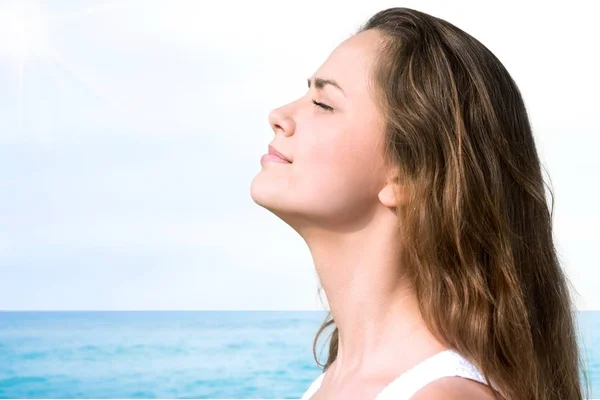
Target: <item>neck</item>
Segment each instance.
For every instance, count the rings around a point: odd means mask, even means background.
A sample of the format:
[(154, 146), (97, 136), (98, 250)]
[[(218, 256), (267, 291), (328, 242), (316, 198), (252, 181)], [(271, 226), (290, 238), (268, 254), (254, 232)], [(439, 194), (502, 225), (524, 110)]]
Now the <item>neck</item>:
[(313, 230), (309, 233), (298, 231), (308, 244), (320, 281), (326, 294), (329, 307), (339, 332), (338, 352), (332, 374), (340, 379), (344, 376), (375, 374), (383, 370), (394, 371), (401, 367), (398, 359), (404, 359), (408, 364), (418, 361), (427, 350), (440, 350), (440, 346), (425, 328), (414, 293), (406, 279), (402, 275), (399, 236), (396, 232), (396, 219), (388, 214), (374, 218), (370, 223), (358, 230), (349, 232)]

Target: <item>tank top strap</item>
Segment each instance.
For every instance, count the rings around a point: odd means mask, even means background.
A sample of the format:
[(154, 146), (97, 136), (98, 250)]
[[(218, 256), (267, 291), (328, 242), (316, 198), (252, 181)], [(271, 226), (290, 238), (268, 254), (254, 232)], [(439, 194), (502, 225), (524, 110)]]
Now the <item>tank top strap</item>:
[[(428, 384), (438, 379), (449, 377), (461, 377), (487, 384), (484, 376), (475, 366), (460, 354), (451, 349), (447, 349), (437, 353), (429, 357), (406, 371), (384, 387), (382, 391), (377, 395), (375, 400), (408, 400), (417, 392)], [(319, 375), (304, 393), (300, 400), (309, 400), (320, 387), (326, 373)]]
[(453, 350), (449, 349), (437, 353), (411, 368), (388, 384), (377, 396), (375, 400), (408, 400), (417, 392), (428, 384), (438, 379), (449, 377), (461, 377), (471, 379), (482, 383), (487, 384), (484, 376), (476, 367), (462, 356)]
[(309, 400), (319, 388), (321, 385), (322, 381), (324, 378), (325, 373), (323, 373), (315, 379), (306, 391), (305, 391), (300, 400)]

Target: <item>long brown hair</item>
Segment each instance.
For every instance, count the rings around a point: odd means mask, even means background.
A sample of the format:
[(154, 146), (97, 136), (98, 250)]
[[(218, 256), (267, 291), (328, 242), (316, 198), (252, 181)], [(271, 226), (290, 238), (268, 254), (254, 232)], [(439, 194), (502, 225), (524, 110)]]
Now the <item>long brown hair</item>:
[[(398, 173), (398, 181), (410, 196), (406, 204), (397, 208), (399, 237), (402, 242), (402, 267), (411, 281), (424, 319), (430, 331), (445, 343), (472, 361), (507, 399), (537, 399), (570, 400), (584, 399), (580, 373), (587, 382), (582, 356), (578, 349), (575, 309), (569, 292), (570, 284), (559, 263), (553, 242), (552, 223), (554, 195), (550, 189), (552, 208), (547, 207), (545, 184), (527, 112), (519, 89), (499, 59), (479, 41), (447, 21), (408, 8), (391, 8), (376, 13), (357, 31), (378, 30), (382, 40), (374, 64), (373, 77), (374, 97), (384, 112), (386, 120), (386, 163)], [(331, 332), (327, 362), (320, 365), (315, 350), (320, 334), (335, 322), (330, 311), (313, 339), (313, 357), (325, 372), (336, 358), (338, 346), (338, 327)]]

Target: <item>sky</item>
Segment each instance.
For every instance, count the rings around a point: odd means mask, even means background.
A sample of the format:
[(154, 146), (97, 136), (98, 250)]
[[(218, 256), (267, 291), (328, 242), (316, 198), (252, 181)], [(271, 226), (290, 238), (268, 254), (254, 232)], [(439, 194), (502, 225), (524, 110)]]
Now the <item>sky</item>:
[(524, 96), (547, 181), (554, 192), (554, 235), (558, 256), (573, 286), (577, 309), (600, 310), (600, 243), (599, 224), (600, 125), (598, 117), (600, 84), (593, 2), (547, 3), (543, 6), (513, 2), (377, 1), (350, 3), (344, 1), (260, 2), (234, 1), (208, 2), (191, 0), (53, 1), (0, 0), (0, 310), (321, 310), (326, 299), (318, 294), (316, 273), (306, 244), (290, 227), (251, 200), (250, 183), (261, 168), (259, 160), (274, 136), (267, 119), (270, 110), (305, 94), (307, 78), (323, 63), (331, 51), (374, 13), (387, 7), (402, 6), (423, 11), (451, 22), (480, 40), (505, 64)]

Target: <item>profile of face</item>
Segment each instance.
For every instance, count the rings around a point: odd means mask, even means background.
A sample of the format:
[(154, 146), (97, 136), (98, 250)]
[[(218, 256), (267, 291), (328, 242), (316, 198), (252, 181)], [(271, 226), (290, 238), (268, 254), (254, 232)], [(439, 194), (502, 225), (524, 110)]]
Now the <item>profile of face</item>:
[[(373, 99), (371, 77), (373, 59), (380, 36), (378, 32), (366, 30), (340, 43), (310, 79), (309, 88), (303, 97), (275, 109), (269, 115), (269, 122), (275, 134), (271, 145), (292, 163), (261, 161), (262, 169), (251, 182), (251, 198), (259, 205), (271, 211), (293, 227), (310, 226), (320, 226), (338, 230), (350, 230), (366, 223), (378, 207), (393, 206), (392, 192), (384, 190), (387, 182), (383, 159), (384, 143), (384, 125), (381, 112)], [(340, 86), (330, 83), (320, 84), (317, 78), (333, 81)]]

